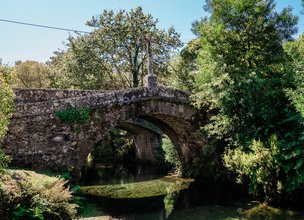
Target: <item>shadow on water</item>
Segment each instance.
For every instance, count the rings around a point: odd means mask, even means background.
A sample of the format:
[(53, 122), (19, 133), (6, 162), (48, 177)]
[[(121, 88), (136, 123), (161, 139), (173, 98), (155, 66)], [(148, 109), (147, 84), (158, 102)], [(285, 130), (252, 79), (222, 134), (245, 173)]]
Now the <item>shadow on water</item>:
[(146, 165), (141, 165), (125, 166), (121, 164), (111, 165), (100, 164), (96, 164), (89, 167), (86, 167), (83, 169), (81, 179), (80, 178), (81, 185), (98, 185), (119, 184), (123, 184), (151, 180), (163, 177), (165, 174), (165, 172), (154, 167)]
[[(200, 181), (191, 182), (185, 187), (177, 188), (182, 185), (175, 183), (181, 180), (163, 179), (164, 175), (153, 168), (149, 167), (134, 167), (130, 170), (123, 167), (107, 167), (99, 165), (92, 170), (87, 170), (83, 176), (82, 186), (96, 186), (103, 190), (103, 193), (111, 193), (106, 196), (97, 196), (92, 193), (86, 196), (89, 207), (91, 207), (91, 211), (86, 213), (83, 217), (95, 217), (99, 215), (109, 215), (117, 218), (129, 220), (159, 220), (174, 219), (178, 220), (219, 219), (280, 219), (284, 219), (293, 220), (304, 219), (303, 213), (297, 213), (266, 207), (262, 204), (254, 203), (244, 196), (236, 186), (221, 185)], [(154, 196), (149, 194), (149, 197), (137, 198), (132, 198), (131, 190), (147, 191), (154, 191), (157, 187), (159, 188)]]

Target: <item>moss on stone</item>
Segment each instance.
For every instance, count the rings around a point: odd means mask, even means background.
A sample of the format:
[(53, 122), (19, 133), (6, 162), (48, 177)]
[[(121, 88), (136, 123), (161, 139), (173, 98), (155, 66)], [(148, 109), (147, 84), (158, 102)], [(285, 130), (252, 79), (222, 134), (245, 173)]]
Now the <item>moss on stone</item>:
[(296, 215), (297, 213), (293, 211), (288, 210), (284, 210), (277, 208), (272, 207), (267, 205), (263, 203), (259, 203), (251, 208), (242, 212), (242, 214), (248, 218), (257, 218), (274, 219), (274, 220), (281, 216), (291, 217)]
[(147, 181), (118, 185), (111, 185), (89, 186), (84, 186), (79, 189), (85, 194), (89, 194), (89, 195), (105, 197), (117, 199), (128, 199), (152, 197), (163, 195), (174, 192), (184, 189), (188, 188), (193, 179), (186, 179), (174, 177), (166, 176), (166, 177), (159, 179)]

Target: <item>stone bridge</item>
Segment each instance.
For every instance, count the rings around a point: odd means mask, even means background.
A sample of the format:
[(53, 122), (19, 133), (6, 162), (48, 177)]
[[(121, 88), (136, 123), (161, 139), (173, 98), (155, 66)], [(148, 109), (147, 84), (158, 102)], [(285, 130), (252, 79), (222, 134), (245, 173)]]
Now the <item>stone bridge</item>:
[[(96, 144), (113, 128), (121, 128), (135, 134), (135, 144), (137, 148), (137, 154), (140, 158), (153, 159), (154, 135), (167, 134), (176, 147), (183, 164), (191, 164), (193, 158), (204, 143), (199, 143), (192, 137), (192, 133), (200, 127), (206, 117), (191, 106), (189, 99), (189, 93), (152, 84), (143, 87), (126, 90), (113, 91), (34, 89), (16, 89), (15, 111), (10, 123), (8, 133), (4, 140), (3, 148), (6, 153), (11, 156), (13, 165), (29, 167), (39, 169), (62, 170), (72, 168), (79, 170), (84, 164), (88, 155)], [(68, 124), (63, 122), (56, 116), (56, 112), (63, 111), (72, 108), (77, 109), (90, 108), (90, 120), (84, 124)]]

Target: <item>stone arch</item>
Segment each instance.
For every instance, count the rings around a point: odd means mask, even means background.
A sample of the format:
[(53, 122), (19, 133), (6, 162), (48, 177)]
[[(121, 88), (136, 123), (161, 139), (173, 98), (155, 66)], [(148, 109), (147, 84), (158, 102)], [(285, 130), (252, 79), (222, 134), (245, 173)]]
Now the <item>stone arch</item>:
[(194, 123), (197, 116), (197, 113), (194, 108), (189, 105), (185, 105), (184, 103), (174, 103), (165, 101), (151, 100), (142, 101), (124, 105), (115, 105), (108, 109), (94, 109), (92, 113), (92, 122), (90, 126), (95, 128), (93, 132), (78, 144), (77, 152), (74, 153), (78, 158), (75, 157), (73, 163), (75, 167), (81, 167), (87, 156), (92, 150), (94, 145), (100, 141), (106, 133), (114, 128), (128, 125), (129, 121), (135, 118), (143, 119), (155, 125), (170, 138), (176, 147), (182, 162), (187, 164), (191, 159), (196, 150), (195, 144), (191, 142), (191, 132), (195, 131), (199, 125)]

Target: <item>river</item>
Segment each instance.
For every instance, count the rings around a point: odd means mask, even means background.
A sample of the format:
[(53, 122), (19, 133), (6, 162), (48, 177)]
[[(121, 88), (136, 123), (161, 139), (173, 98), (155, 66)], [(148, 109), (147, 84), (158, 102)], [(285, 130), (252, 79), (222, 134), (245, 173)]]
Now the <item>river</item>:
[(81, 215), (83, 217), (92, 217), (109, 215), (119, 219), (134, 220), (186, 220), (219, 219), (227, 220), (238, 219), (273, 219), (278, 220), (282, 219), (293, 220), (304, 219), (304, 213), (294, 211), (272, 208), (251, 200), (245, 196), (246, 194), (240, 191), (238, 187), (232, 186), (212, 184), (202, 181), (195, 181), (188, 179), (181, 179), (173, 177), (164, 177), (166, 174), (152, 167), (146, 166), (135, 166), (127, 169), (121, 165), (113, 167), (99, 164), (85, 169), (82, 175), (81, 184), (86, 193), (86, 205)]

